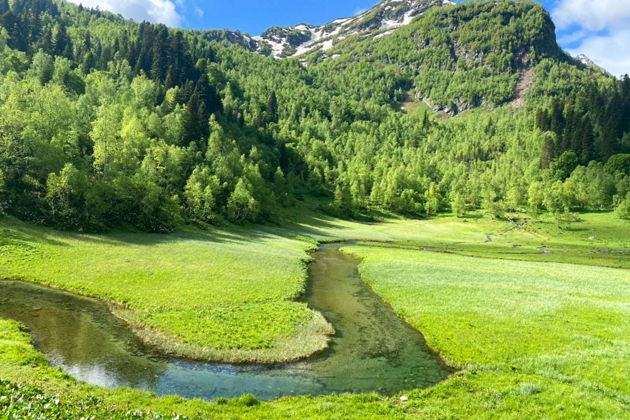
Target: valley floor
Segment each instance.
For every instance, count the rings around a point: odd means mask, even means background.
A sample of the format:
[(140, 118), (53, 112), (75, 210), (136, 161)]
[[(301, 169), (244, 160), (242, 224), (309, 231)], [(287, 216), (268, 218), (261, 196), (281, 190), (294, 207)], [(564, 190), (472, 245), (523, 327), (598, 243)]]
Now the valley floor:
[(190, 401), (176, 397), (156, 398), (149, 393), (125, 389), (110, 391), (80, 383), (49, 364), (45, 357), (33, 348), (30, 337), (14, 321), (0, 320), (0, 413), (40, 413), (44, 416), (80, 415), (157, 416), (178, 414), (193, 417), (246, 418), (320, 417), (325, 418), (402, 418), (407, 416), (433, 418), (491, 417), (522, 418), (628, 418), (630, 407), (630, 322), (630, 224), (604, 213), (580, 215), (581, 221), (562, 226), (550, 219), (502, 222), (479, 218), (460, 219), (444, 217), (428, 221), (394, 219), (381, 223), (356, 223), (312, 215), (282, 227), (229, 228), (204, 231), (191, 228), (171, 235), (124, 233), (93, 235), (63, 233), (7, 219), (0, 221), (0, 278), (20, 278), (101, 298), (112, 303), (112, 309), (135, 326), (144, 339), (172, 353), (214, 360), (288, 360), (307, 355), (325, 346), (330, 327), (321, 316), (295, 300), (305, 289), (307, 256), (317, 241), (357, 241), (343, 249), (362, 258), (359, 274), (407, 321), (422, 332), (431, 348), (460, 371), (433, 388), (405, 392), (410, 401), (401, 402), (399, 396), (353, 395), (284, 398), (264, 404), (250, 398), (214, 402)]

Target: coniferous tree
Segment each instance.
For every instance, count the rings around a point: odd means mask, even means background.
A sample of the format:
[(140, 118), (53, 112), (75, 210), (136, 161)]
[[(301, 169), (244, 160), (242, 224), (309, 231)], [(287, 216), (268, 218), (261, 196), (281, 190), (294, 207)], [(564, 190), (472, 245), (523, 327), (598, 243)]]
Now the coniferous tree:
[(272, 91), (269, 98), (267, 105), (267, 110), (269, 117), (270, 122), (275, 123), (277, 123), (279, 119), (278, 112), (278, 102), (277, 98), (276, 93), (275, 91)]
[(72, 47), (71, 42), (68, 36), (66, 26), (62, 23), (57, 23), (54, 28), (52, 32), (52, 37), (51, 44), (52, 50), (54, 55), (64, 56), (71, 59), (72, 53), (71, 55)]

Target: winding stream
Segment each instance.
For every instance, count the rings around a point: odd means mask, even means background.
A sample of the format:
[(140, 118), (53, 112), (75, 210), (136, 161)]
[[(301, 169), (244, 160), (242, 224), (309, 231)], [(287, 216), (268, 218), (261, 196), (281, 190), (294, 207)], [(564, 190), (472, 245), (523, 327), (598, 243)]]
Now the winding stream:
[(178, 395), (188, 398), (213, 399), (219, 397), (234, 397), (249, 393), (266, 400), (288, 395), (310, 394), (314, 395), (341, 392), (376, 392), (387, 393), (431, 386), (446, 378), (449, 373), (428, 350), (421, 334), (409, 326), (394, 314), (390, 307), (358, 277), (357, 260), (340, 252), (340, 244), (323, 245), (313, 256), (314, 260), (310, 267), (310, 283), (305, 299), (311, 307), (322, 312), (337, 331), (327, 351), (303, 362), (271, 365), (233, 365), (214, 363), (201, 363), (163, 357), (142, 345), (126, 324), (113, 316), (104, 303), (63, 292), (21, 282), (0, 281), (0, 317), (17, 320), (28, 327), (37, 348), (49, 357), (52, 363), (82, 381), (109, 388), (132, 387), (152, 391), (159, 395)]

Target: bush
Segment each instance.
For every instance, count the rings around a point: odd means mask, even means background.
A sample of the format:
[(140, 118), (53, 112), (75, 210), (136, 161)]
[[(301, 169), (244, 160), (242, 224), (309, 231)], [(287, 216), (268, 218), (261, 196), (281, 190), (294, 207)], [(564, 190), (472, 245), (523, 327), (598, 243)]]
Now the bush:
[(260, 402), (257, 398), (250, 394), (245, 394), (238, 399), (239, 404), (249, 407), (255, 406), (260, 404)]
[(618, 218), (630, 220), (630, 193), (628, 193), (625, 198), (626, 199), (621, 200), (617, 207), (616, 208), (615, 212)]

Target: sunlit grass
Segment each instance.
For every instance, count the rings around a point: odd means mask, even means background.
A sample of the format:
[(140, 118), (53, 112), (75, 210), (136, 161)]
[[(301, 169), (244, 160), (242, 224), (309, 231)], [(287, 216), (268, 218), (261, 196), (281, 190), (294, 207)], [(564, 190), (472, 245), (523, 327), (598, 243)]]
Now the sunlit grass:
[(630, 222), (619, 219), (610, 213), (578, 214), (579, 222), (559, 224), (552, 216), (545, 216), (535, 219), (528, 218), (521, 214), (513, 217), (520, 217), (517, 223), (483, 217), (479, 214), (473, 214), (466, 218), (443, 216), (426, 220), (414, 220), (391, 217), (380, 223), (363, 223), (320, 216), (304, 217), (289, 229), (280, 229), (281, 232), (300, 231), (321, 241), (357, 240), (362, 241), (395, 242), (397, 246), (409, 247), (417, 249), (428, 248), (455, 254), (493, 258), (547, 262), (564, 262), (589, 265), (630, 268)]
[[(542, 403), (548, 404), (555, 400), (557, 406), (573, 405), (577, 411), (587, 415), (597, 402), (604, 410), (623, 410), (630, 402), (630, 363), (630, 270), (570, 264), (544, 263), (477, 258), (418, 251), (377, 247), (351, 246), (343, 250), (364, 259), (360, 266), (361, 276), (412, 325), (422, 331), (430, 347), (453, 365), (464, 368), (463, 378), (449, 381), (437, 387), (453, 393), (456, 382), (478, 383), (482, 371), (487, 392), (494, 390), (503, 382), (527, 375), (537, 378), (539, 385), (523, 385), (523, 397), (535, 391)], [(503, 397), (498, 407), (508, 408)], [(488, 375), (497, 378), (488, 382)], [(518, 411), (518, 404), (511, 409)]]
[[(102, 235), (87, 235), (60, 232), (5, 219), (0, 226), (0, 278), (19, 278), (105, 299), (115, 304), (112, 310), (134, 324), (140, 331), (151, 343), (171, 352), (185, 351), (184, 355), (216, 359), (228, 352), (233, 360), (240, 360), (239, 351), (244, 351), (242, 358), (262, 361), (283, 360), (288, 356), (285, 347), (280, 355), (268, 350), (290, 337), (297, 337), (306, 327), (320, 338), (306, 340), (303, 347), (296, 341), (291, 358), (307, 355), (324, 347), (327, 340), (323, 334), (330, 330), (322, 318), (295, 300), (305, 289), (307, 251), (312, 245), (255, 230), (236, 229), (207, 232), (192, 229), (169, 235), (126, 233)], [(187, 344), (187, 348), (173, 347), (174, 343)], [(259, 358), (254, 350), (263, 350)]]
[[(382, 223), (360, 223), (309, 214), (287, 226), (203, 231), (189, 230), (170, 235), (133, 234), (85, 235), (62, 233), (5, 219), (0, 226), (0, 277), (20, 277), (118, 301), (132, 310), (116, 308), (132, 321), (151, 328), (138, 330), (150, 342), (155, 339), (172, 352), (228, 359), (232, 353), (251, 359), (271, 357), (291, 359), (297, 343), (307, 343), (300, 350), (317, 347), (312, 343), (326, 328), (322, 319), (293, 300), (304, 289), (306, 251), (312, 247), (312, 238), (322, 241), (355, 240), (393, 243), (347, 245), (346, 249), (364, 258), (360, 275), (406, 319), (424, 334), (430, 346), (453, 365), (464, 369), (435, 387), (405, 393), (409, 401), (401, 402), (399, 396), (351, 395), (283, 398), (273, 402), (249, 405), (247, 398), (209, 403), (172, 397), (159, 399), (138, 390), (106, 390), (78, 383), (60, 371), (49, 367), (44, 357), (33, 349), (28, 334), (21, 332), (13, 321), (0, 321), (0, 378), (37, 385), (48, 395), (57, 395), (71, 408), (83, 401), (94, 401), (95, 408), (117, 410), (144, 410), (167, 415), (175, 413), (205, 418), (517, 418), (627, 418), (630, 411), (630, 340), (630, 255), (630, 224), (605, 213), (579, 215), (581, 222), (561, 226), (552, 218), (529, 221), (516, 230), (513, 223), (473, 217), (464, 220), (446, 216), (429, 220), (388, 219)], [(203, 353), (202, 341), (216, 344), (210, 353)]]

